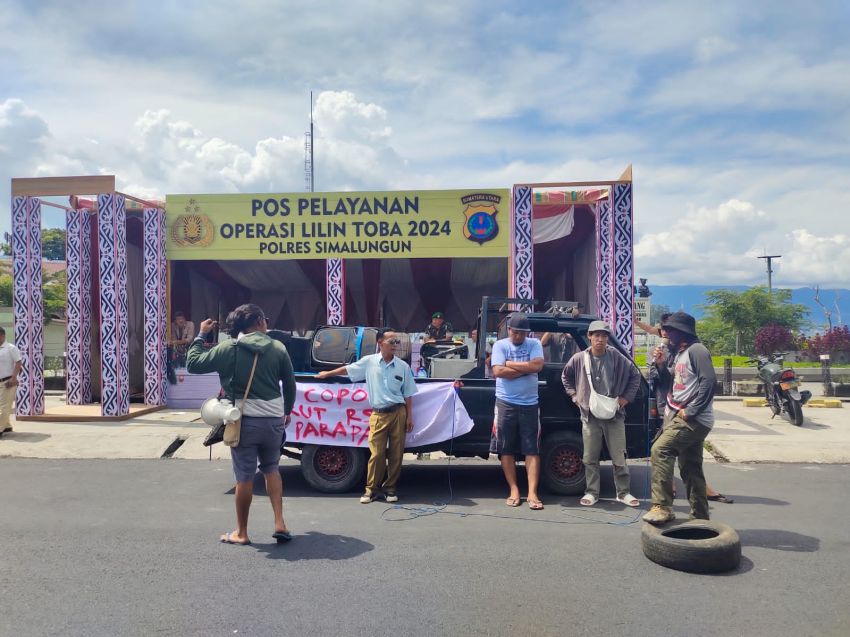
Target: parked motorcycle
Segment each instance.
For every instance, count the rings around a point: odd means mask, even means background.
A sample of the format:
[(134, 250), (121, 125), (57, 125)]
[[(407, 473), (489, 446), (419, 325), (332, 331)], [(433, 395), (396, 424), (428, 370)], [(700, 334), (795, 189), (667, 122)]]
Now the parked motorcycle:
[(799, 426), (803, 424), (802, 406), (811, 398), (811, 392), (805, 390), (800, 391), (795, 371), (789, 367), (782, 367), (784, 352), (778, 352), (767, 356), (760, 356), (756, 359), (751, 359), (746, 362), (757, 365), (759, 379), (763, 382), (766, 399), (774, 417), (781, 413), (794, 425)]

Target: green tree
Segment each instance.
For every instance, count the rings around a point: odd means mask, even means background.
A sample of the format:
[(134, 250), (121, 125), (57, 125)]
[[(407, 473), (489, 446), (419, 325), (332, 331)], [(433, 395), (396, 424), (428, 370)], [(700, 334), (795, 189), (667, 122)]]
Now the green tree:
[(65, 260), (65, 249), (66, 233), (65, 229), (51, 228), (42, 231), (42, 257), (47, 260), (61, 261)]
[[(60, 261), (65, 260), (65, 250), (66, 230), (57, 228), (51, 228), (42, 230), (42, 257), (47, 260), (56, 260)], [(10, 243), (0, 243), (0, 251), (7, 256), (11, 256), (12, 252)]]
[[(50, 322), (52, 317), (65, 315), (67, 289), (66, 275), (64, 271), (52, 274), (43, 269), (42, 275), (43, 301), (43, 309), (45, 324)], [(6, 270), (0, 273), (0, 306), (9, 307), (13, 306), (13, 279), (10, 271)]]
[(731, 355), (735, 353), (735, 333), (731, 330), (718, 318), (714, 316), (710, 316), (702, 319), (697, 322), (697, 332), (700, 339), (713, 355)]
[(722, 289), (706, 292), (706, 303), (701, 306), (706, 312), (705, 319), (701, 322), (706, 331), (724, 351), (717, 353), (731, 353), (727, 350), (731, 344), (735, 344), (732, 348), (736, 355), (754, 353), (755, 335), (763, 325), (775, 324), (797, 333), (803, 324), (808, 313), (806, 305), (791, 303), (791, 291), (786, 289), (775, 289), (770, 294), (765, 286), (757, 286), (741, 292)]

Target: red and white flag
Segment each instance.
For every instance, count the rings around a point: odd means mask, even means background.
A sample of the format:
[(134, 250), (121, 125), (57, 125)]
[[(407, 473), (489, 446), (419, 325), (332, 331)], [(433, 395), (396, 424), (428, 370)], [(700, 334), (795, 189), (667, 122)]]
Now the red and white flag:
[(555, 240), (570, 235), (574, 227), (574, 206), (539, 206), (534, 208), (533, 217), (533, 242), (537, 244)]

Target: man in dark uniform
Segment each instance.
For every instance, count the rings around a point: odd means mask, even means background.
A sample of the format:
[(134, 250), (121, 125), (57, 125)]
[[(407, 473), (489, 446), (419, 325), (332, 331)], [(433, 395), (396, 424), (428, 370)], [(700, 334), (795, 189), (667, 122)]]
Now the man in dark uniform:
[(445, 322), (445, 318), (443, 313), (438, 311), (433, 313), (431, 321), (425, 329), (425, 342), (429, 342), (441, 340), (445, 340), (451, 337), (451, 325)]

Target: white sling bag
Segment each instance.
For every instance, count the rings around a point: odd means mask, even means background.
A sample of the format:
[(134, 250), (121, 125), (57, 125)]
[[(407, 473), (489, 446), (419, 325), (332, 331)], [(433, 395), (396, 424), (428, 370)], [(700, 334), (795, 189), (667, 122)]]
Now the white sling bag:
[(591, 359), (589, 351), (585, 350), (584, 366), (590, 390), (590, 396), (589, 405), (591, 414), (595, 417), (601, 420), (612, 420), (616, 415), (619, 408), (619, 399), (616, 397), (610, 397), (602, 395), (596, 392), (593, 386), (591, 375)]

